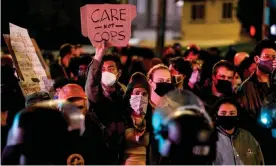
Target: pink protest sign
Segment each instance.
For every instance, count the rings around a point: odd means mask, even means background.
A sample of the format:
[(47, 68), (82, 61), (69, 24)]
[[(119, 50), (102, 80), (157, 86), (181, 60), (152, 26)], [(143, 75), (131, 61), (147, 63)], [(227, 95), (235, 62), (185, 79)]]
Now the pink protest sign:
[(99, 44), (107, 40), (109, 44), (113, 46), (126, 46), (131, 36), (131, 22), (136, 16), (136, 8), (134, 5), (124, 4), (111, 4), (91, 5), (92, 4), (83, 6), (80, 10), (81, 14), (81, 24), (82, 32), (83, 36), (88, 37), (95, 48)]

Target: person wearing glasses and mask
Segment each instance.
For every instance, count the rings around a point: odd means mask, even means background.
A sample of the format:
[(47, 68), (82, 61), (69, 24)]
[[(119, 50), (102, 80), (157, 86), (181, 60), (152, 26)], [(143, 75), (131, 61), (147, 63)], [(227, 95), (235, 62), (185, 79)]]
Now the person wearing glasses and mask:
[(149, 145), (151, 136), (151, 121), (152, 111), (149, 103), (150, 89), (145, 75), (139, 72), (133, 74), (127, 87), (126, 95), (125, 95), (124, 99), (126, 107), (126, 126), (124, 144), (123, 153), (122, 164), (127, 165), (144, 165), (148, 164), (149, 156)]
[(186, 61), (181, 57), (178, 57), (170, 59), (170, 64), (169, 69), (171, 73), (172, 77), (173, 80), (172, 80), (176, 88), (181, 89), (179, 90), (188, 89), (188, 90), (192, 89), (192, 88), (189, 83), (189, 79), (192, 73), (192, 68), (190, 62)]
[(254, 59), (257, 66), (256, 70), (240, 87), (237, 92), (238, 100), (240, 104), (243, 109), (241, 122), (247, 122), (240, 124), (245, 128), (253, 134), (260, 144), (264, 155), (265, 163), (269, 165), (272, 164), (276, 164), (275, 155), (271, 154), (271, 149), (276, 149), (276, 142), (273, 138), (269, 129), (261, 128), (257, 119), (260, 115), (260, 111), (265, 102), (267, 97), (276, 91), (275, 86), (273, 85), (271, 77), (273, 70), (275, 71), (276, 65), (276, 43), (271, 40), (264, 40), (257, 44), (254, 51), (255, 55)]

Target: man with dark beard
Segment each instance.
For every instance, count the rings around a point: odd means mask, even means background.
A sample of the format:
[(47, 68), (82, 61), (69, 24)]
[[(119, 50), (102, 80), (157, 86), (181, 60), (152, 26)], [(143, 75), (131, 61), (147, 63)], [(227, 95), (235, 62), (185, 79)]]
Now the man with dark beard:
[(272, 70), (276, 68), (276, 58), (275, 60), (276, 52), (276, 46), (275, 42), (268, 40), (262, 40), (255, 48), (255, 55), (254, 60), (257, 65), (257, 69), (255, 73), (244, 82), (238, 90), (237, 93), (240, 105), (246, 111), (241, 112), (241, 122), (247, 122), (240, 125), (244, 128), (251, 132), (256, 138), (260, 144), (264, 155), (265, 163), (269, 165), (276, 163), (275, 155), (271, 154), (271, 150), (276, 148), (276, 140), (272, 139), (271, 133), (269, 129), (261, 128), (258, 124), (257, 119), (259, 116), (261, 107), (263, 106), (266, 99), (271, 93), (275, 92), (275, 88), (272, 82), (271, 76)]

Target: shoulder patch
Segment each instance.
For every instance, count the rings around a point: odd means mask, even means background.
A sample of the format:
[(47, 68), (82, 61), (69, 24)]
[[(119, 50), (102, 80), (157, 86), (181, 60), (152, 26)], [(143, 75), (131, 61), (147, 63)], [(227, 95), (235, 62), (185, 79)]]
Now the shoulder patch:
[(82, 156), (83, 155), (77, 154), (71, 154), (67, 159), (67, 164), (68, 166), (75, 165), (84, 165), (84, 160)]

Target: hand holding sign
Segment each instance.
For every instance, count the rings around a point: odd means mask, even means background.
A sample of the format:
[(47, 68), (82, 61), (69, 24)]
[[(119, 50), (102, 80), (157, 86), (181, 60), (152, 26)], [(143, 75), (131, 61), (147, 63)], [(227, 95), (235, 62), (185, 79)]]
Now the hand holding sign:
[(80, 8), (81, 14), (81, 18), (82, 34), (89, 38), (94, 47), (97, 47), (100, 43), (107, 42), (113, 46), (126, 46), (131, 36), (131, 22), (136, 16), (136, 7), (132, 5), (114, 5), (104, 4), (102, 5), (86, 5)]
[(100, 62), (101, 62), (102, 59), (107, 49), (109, 44), (105, 41), (103, 42), (98, 44), (96, 48), (96, 53), (94, 58)]

